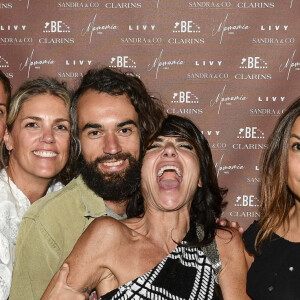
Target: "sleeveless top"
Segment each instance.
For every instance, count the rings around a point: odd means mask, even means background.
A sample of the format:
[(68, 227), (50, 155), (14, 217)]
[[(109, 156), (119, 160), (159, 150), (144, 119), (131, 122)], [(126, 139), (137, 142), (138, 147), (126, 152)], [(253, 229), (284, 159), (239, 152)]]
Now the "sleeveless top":
[(255, 250), (254, 243), (259, 230), (259, 226), (256, 220), (245, 232), (243, 236), (245, 247), (249, 253), (253, 254), (255, 258), (247, 274), (247, 292), (250, 297), (255, 300), (300, 300), (300, 261), (299, 257), (300, 251), (300, 243), (291, 242), (275, 234), (272, 235), (270, 239), (265, 240), (262, 245), (259, 253)]
[[(217, 276), (221, 268), (220, 258), (215, 241), (209, 245), (201, 248), (197, 247), (192, 247), (178, 246), (154, 268), (143, 275), (121, 286), (102, 296), (100, 300), (117, 299), (121, 300), (130, 299), (163, 299), (167, 300), (196, 299), (202, 300), (217, 299), (214, 291), (215, 283), (217, 283)], [(202, 240), (203, 235), (203, 231), (201, 227), (192, 226), (181, 244), (194, 243), (198, 240)]]

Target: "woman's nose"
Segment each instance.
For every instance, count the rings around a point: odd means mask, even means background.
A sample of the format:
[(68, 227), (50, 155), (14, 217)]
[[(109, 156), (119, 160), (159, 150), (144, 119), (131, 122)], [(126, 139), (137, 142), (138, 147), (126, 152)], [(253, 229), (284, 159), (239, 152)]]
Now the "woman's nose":
[(163, 157), (177, 157), (177, 153), (175, 147), (172, 143), (168, 143), (170, 144), (165, 145), (164, 150), (162, 154)]
[(52, 129), (48, 128), (43, 128), (42, 131), (41, 135), (41, 139), (40, 140), (47, 143), (53, 143), (55, 140), (54, 133), (53, 135)]

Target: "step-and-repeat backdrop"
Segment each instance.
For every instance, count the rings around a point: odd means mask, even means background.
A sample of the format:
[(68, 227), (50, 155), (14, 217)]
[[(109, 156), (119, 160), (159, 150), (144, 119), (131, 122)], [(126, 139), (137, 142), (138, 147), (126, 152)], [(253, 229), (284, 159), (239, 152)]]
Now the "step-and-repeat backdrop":
[(227, 197), (228, 205), (224, 214), (228, 219), (238, 221), (246, 228), (258, 215), (260, 176), (260, 154), (267, 146), (267, 139), (277, 119), (291, 102), (300, 95), (300, 34), (300, 4), (298, 0), (254, 1), (246, 0), (216, 1), (159, 0), (111, 1), (9, 0), (0, 0), (0, 67), (11, 80), (14, 90), (25, 80), (43, 75), (52, 76), (67, 82), (70, 88), (76, 86), (82, 75), (89, 67), (108, 66), (132, 70), (140, 76), (152, 94), (163, 99), (167, 112), (189, 117), (199, 126), (209, 141), (211, 146), (220, 184), (229, 188)]

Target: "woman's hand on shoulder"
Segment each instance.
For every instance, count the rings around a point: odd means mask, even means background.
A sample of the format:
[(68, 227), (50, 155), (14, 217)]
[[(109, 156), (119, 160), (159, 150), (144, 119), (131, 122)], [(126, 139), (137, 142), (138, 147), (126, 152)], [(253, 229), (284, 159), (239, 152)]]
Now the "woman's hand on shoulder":
[(247, 264), (245, 257), (244, 246), (242, 238), (240, 234), (237, 229), (231, 228), (217, 230), (216, 241), (221, 260), (222, 268), (219, 277), (219, 281), (223, 296), (225, 300), (250, 300), (246, 293)]

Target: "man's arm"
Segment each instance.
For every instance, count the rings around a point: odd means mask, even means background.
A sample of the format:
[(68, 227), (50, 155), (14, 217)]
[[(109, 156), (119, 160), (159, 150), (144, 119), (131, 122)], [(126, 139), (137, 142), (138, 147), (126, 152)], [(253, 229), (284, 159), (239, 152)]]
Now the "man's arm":
[(15, 264), (13, 274), (12, 288), (10, 294), (10, 300), (18, 300), (22, 299), (31, 300), (39, 300), (51, 279), (59, 267), (60, 254), (60, 250), (56, 243), (48, 233), (46, 229), (41, 226), (42, 225), (30, 218), (24, 218), (22, 222), (19, 230), (15, 254)]

